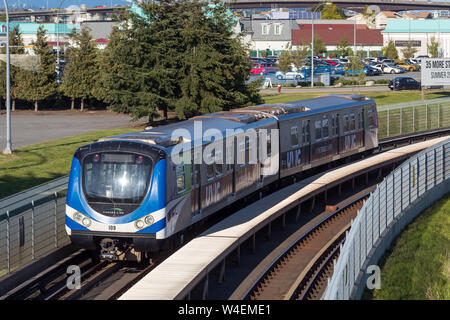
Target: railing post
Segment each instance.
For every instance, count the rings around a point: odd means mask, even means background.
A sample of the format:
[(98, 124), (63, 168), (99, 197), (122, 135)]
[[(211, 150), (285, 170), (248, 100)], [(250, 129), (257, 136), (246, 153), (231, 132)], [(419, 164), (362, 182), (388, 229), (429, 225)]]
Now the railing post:
[(59, 247), (58, 246), (58, 239), (57, 220), (57, 192), (54, 192), (54, 228), (55, 234), (54, 232), (55, 240), (55, 248)]
[(401, 180), (400, 187), (400, 198), (401, 202), (400, 200), (401, 210), (399, 211), (403, 211), (403, 166), (401, 166), (400, 169), (400, 173), (401, 177), (400, 182)]
[(415, 106), (413, 106), (412, 122), (412, 132), (415, 132)]
[(404, 107), (400, 108), (400, 130), (399, 134), (402, 134), (402, 118), (403, 108)]
[(440, 112), (441, 106), (440, 108), (441, 104), (439, 103), (438, 103), (437, 118), (437, 128), (440, 128)]
[(34, 225), (35, 211), (35, 207), (34, 200), (32, 200), (31, 203), (32, 208), (31, 217), (31, 244), (32, 260), (36, 259), (35, 258), (35, 232)]
[(387, 137), (389, 137), (389, 133), (390, 133), (389, 127), (390, 121), (389, 122), (390, 112), (389, 113), (390, 109), (388, 109), (387, 112)]
[(9, 211), (6, 211), (7, 223), (6, 228), (7, 228), (6, 232), (7, 250), (7, 273), (9, 274), (11, 271), (11, 254), (10, 249), (11, 251), (10, 244), (10, 218)]
[(428, 128), (428, 104), (426, 104), (426, 131)]
[(419, 188), (420, 180), (419, 182), (420, 172), (420, 165), (419, 158), (416, 159), (417, 165), (417, 180), (416, 187), (417, 193), (416, 191), (417, 195), (417, 200), (419, 197)]
[(429, 191), (428, 190), (428, 155), (429, 154), (425, 153), (425, 192)]

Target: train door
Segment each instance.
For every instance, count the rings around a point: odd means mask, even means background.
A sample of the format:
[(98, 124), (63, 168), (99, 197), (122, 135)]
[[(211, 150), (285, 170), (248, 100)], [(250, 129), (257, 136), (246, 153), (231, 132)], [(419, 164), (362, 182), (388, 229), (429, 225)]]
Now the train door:
[(310, 121), (309, 119), (307, 120), (303, 120), (302, 123), (302, 146), (304, 158), (303, 159), (303, 164), (309, 164), (311, 160), (311, 142), (310, 125)]

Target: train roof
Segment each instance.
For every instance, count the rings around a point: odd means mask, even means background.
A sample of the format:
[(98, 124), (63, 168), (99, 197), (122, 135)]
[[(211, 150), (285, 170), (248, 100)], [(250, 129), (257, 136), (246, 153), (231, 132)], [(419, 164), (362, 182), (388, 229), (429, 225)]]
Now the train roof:
[[(140, 132), (123, 134), (102, 139), (99, 141), (116, 140), (132, 140), (159, 146), (166, 148), (170, 148), (180, 143), (189, 143), (193, 141), (188, 137), (196, 137), (194, 133), (198, 134), (199, 126), (193, 124), (200, 121), (203, 139), (207, 138), (204, 133), (214, 134), (212, 130), (219, 130), (224, 137), (226, 137), (226, 129), (239, 129), (246, 130), (252, 128), (261, 127), (279, 120), (281, 121), (335, 110), (339, 110), (370, 103), (374, 103), (373, 99), (358, 95), (340, 95), (336, 94), (316, 98), (294, 101), (288, 103), (272, 104), (267, 104), (252, 106), (193, 117), (191, 119), (179, 122), (145, 130)], [(206, 144), (210, 141), (201, 141)]]

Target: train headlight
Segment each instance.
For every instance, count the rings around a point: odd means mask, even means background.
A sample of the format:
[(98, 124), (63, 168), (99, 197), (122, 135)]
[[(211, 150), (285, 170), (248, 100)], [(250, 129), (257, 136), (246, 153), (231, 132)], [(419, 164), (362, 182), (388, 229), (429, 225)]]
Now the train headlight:
[(89, 227), (91, 224), (91, 219), (90, 219), (86, 217), (82, 220), (82, 224), (86, 227)]
[(137, 220), (135, 223), (135, 225), (137, 229), (141, 229), (145, 226), (144, 221), (140, 220)]
[(144, 222), (148, 225), (152, 225), (154, 221), (154, 218), (150, 215), (149, 215), (144, 218)]
[(75, 212), (73, 215), (73, 219), (78, 222), (82, 220), (82, 214), (78, 212)]

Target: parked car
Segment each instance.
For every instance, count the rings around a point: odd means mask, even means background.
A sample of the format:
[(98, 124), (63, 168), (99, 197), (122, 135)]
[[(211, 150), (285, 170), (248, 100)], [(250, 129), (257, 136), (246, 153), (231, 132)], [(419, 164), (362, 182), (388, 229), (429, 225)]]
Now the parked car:
[(268, 62), (261, 65), (264, 67), (264, 73), (266, 74), (271, 73), (275, 73), (278, 69), (276, 63), (270, 63)]
[(393, 66), (394, 65), (388, 65), (383, 63), (379, 63), (372, 66), (377, 69), (379, 69), (382, 73), (386, 73), (397, 74), (402, 72), (402, 70)]
[(394, 66), (399, 67), (405, 68), (406, 70), (406, 71), (410, 72), (418, 70), (419, 69), (415, 66), (417, 65), (410, 64), (406, 62), (402, 63), (395, 63)]
[(253, 65), (250, 73), (254, 75), (264, 75), (265, 73), (265, 69), (264, 65), (260, 64), (256, 64), (258, 65)]
[(336, 66), (340, 64), (337, 62), (337, 61), (329, 59), (323, 61), (326, 62), (332, 65), (332, 66)]
[(388, 87), (392, 90), (400, 90), (407, 89), (412, 90), (421, 88), (421, 83), (412, 78), (408, 77), (397, 77), (389, 81)]
[(375, 68), (369, 65), (366, 65), (363, 70), (366, 75), (367, 76), (371, 76), (380, 75), (382, 73), (381, 70)]
[(284, 75), (282, 71), (277, 71), (275, 75), (278, 80), (299, 80), (303, 78), (303, 72), (293, 71), (286, 72)]

